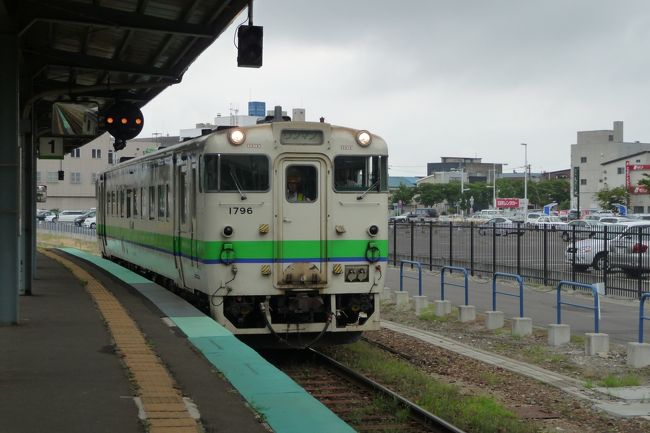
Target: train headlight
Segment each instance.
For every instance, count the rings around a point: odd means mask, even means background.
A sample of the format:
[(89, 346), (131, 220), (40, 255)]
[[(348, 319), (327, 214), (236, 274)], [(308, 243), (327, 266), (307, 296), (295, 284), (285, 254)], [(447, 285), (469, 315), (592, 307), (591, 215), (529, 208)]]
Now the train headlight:
[(222, 231), (224, 237), (230, 237), (233, 235), (234, 231), (233, 227), (231, 226), (225, 226)]
[(372, 225), (368, 227), (367, 232), (370, 236), (374, 237), (378, 234), (379, 230), (378, 226), (376, 225)]
[(359, 145), (363, 147), (366, 147), (370, 145), (372, 140), (369, 132), (365, 130), (361, 130), (363, 131), (358, 131), (356, 135), (356, 140)]
[(244, 132), (240, 129), (233, 129), (228, 132), (228, 139), (231, 144), (236, 146), (240, 145), (245, 141), (246, 137)]

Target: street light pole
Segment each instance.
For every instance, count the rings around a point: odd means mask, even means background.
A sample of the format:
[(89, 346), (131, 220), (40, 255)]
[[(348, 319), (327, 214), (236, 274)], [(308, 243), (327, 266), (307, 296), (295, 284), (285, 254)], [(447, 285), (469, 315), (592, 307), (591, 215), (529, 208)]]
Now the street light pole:
[[(492, 184), (493, 192), (493, 209), (497, 210), (497, 205), (496, 201), (497, 195), (497, 191), (496, 178), (497, 180), (496, 171), (496, 163), (493, 163), (493, 180)], [(507, 163), (502, 163), (501, 166), (507, 165)]]
[(521, 143), (522, 146), (524, 146), (525, 152), (525, 161), (524, 170), (525, 168), (524, 177), (524, 200), (526, 208), (527, 211), (528, 207), (527, 190), (528, 175), (528, 171), (527, 150), (527, 143)]

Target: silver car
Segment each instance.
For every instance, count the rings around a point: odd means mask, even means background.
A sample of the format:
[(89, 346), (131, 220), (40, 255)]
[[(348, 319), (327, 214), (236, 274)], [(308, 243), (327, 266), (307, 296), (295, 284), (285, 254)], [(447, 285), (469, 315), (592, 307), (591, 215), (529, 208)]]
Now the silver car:
[(607, 266), (612, 267), (611, 262), (608, 261), (608, 251), (612, 242), (622, 236), (632, 227), (640, 223), (630, 223), (623, 225), (606, 225), (607, 229), (605, 233), (605, 226), (601, 226), (596, 233), (588, 239), (581, 240), (575, 242), (571, 239), (565, 251), (565, 262), (572, 265), (575, 270), (586, 270), (590, 267), (596, 270), (603, 270)]
[(524, 229), (519, 227), (518, 223), (508, 218), (500, 217), (495, 217), (478, 226), (478, 235), (492, 235), (494, 231), (495, 236), (506, 236), (509, 234), (516, 234), (520, 236), (524, 234)]
[(650, 254), (648, 250), (650, 246), (650, 225), (647, 221), (645, 225), (642, 223), (636, 224), (628, 228), (624, 234), (612, 241), (609, 245), (609, 260), (611, 268), (619, 268), (629, 277), (637, 277), (645, 273), (650, 272)]

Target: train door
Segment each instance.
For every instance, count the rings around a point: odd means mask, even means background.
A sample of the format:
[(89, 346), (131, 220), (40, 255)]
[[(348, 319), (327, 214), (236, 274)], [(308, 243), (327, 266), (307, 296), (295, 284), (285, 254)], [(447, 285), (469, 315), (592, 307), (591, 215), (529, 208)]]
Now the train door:
[(295, 288), (303, 286), (325, 285), (327, 281), (327, 230), (327, 209), (326, 205), (327, 165), (325, 160), (312, 157), (307, 159), (283, 159), (278, 165), (275, 178), (276, 197), (278, 209), (276, 239), (276, 285)]
[(174, 205), (174, 251), (175, 261), (181, 281), (182, 285), (186, 286), (186, 273), (190, 271), (189, 269), (192, 258), (193, 233), (189, 207), (190, 195), (189, 180), (191, 176), (189, 175), (186, 161), (180, 161), (176, 167), (175, 184), (174, 192), (175, 196)]

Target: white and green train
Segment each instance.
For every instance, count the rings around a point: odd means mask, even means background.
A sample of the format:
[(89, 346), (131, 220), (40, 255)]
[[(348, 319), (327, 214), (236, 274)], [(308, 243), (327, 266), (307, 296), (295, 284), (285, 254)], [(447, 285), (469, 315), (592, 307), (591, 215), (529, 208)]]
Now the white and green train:
[(366, 131), (313, 122), (295, 122), (283, 120), (246, 127), (235, 127), (219, 130), (117, 165), (98, 176), (98, 238), (103, 256), (122, 263), (179, 292), (191, 295), (222, 325), (251, 344), (321, 345), (352, 341), (364, 331), (379, 329), (379, 300), (384, 284), (388, 254), (387, 227), (388, 192), (387, 145), (383, 139)]

